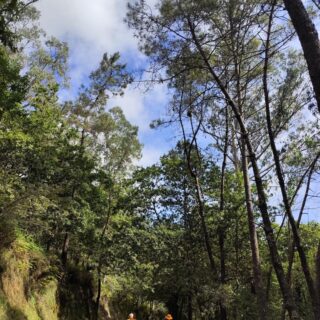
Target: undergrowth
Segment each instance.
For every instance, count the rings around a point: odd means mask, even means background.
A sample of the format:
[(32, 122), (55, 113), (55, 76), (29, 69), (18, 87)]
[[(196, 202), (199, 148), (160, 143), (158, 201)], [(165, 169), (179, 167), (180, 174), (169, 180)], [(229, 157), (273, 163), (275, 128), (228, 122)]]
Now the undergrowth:
[(18, 229), (4, 224), (0, 229), (2, 239), (0, 249), (0, 319), (3, 320), (54, 320), (58, 319), (58, 308), (56, 300), (57, 282), (55, 279), (55, 269), (50, 266), (50, 264), (43, 251), (31, 238), (26, 236)]

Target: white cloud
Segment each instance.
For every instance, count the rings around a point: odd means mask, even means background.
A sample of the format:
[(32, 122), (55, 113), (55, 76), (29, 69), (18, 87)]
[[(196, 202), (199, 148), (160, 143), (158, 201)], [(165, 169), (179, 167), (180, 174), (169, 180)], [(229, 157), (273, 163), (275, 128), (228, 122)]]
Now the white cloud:
[(166, 87), (162, 85), (157, 85), (153, 88), (145, 92), (142, 88), (137, 88), (134, 83), (126, 89), (124, 96), (120, 96), (112, 97), (107, 106), (111, 108), (117, 106), (121, 107), (128, 120), (134, 124), (139, 126), (140, 131), (144, 133), (151, 130), (149, 126), (152, 120), (160, 117), (165, 112), (166, 108)]
[[(73, 84), (77, 86), (87, 77), (90, 72), (96, 68), (104, 52), (112, 53), (119, 52), (127, 56), (135, 58), (128, 62), (133, 69), (143, 61), (143, 55), (138, 51), (136, 39), (123, 21), (126, 15), (128, 0), (41, 0), (36, 4), (41, 13), (40, 24), (47, 34), (68, 42), (70, 49), (70, 74)], [(156, 162), (162, 153), (160, 149), (155, 148), (150, 141), (150, 136), (155, 135), (148, 126), (152, 120), (161, 116), (165, 111), (165, 86), (156, 86), (153, 90), (146, 92), (131, 85), (126, 91), (124, 97), (111, 98), (107, 107), (120, 106), (123, 110), (128, 120), (132, 123), (139, 126), (139, 135), (142, 142), (145, 146), (143, 152), (143, 157), (138, 163), (142, 165), (147, 165)], [(147, 0), (148, 4), (153, 7), (158, 0)], [(71, 93), (63, 92), (65, 96), (69, 97)]]
[(64, 41), (68, 42), (70, 48), (71, 62), (72, 66), (71, 71), (71, 75), (76, 83), (86, 76), (97, 66), (104, 52), (112, 53), (117, 52), (125, 52), (142, 60), (142, 55), (137, 48), (137, 42), (132, 33), (124, 22), (127, 10), (127, 0), (41, 0), (36, 4), (41, 13), (40, 22), (41, 27), (46, 31), (49, 36), (54, 36)]
[(150, 119), (150, 115), (149, 115), (145, 105), (145, 99), (140, 91), (131, 87), (129, 87), (125, 92), (125, 96), (118, 96), (111, 98), (108, 104), (108, 107), (111, 108), (115, 106), (119, 106), (123, 110), (126, 117), (133, 125), (138, 125), (140, 130), (143, 131), (148, 130)]
[(68, 37), (73, 39), (81, 44), (93, 44), (95, 50), (99, 50), (103, 49), (112, 52), (120, 50), (125, 50), (135, 48), (135, 41), (127, 27), (123, 22), (126, 12), (126, 0), (93, 0), (89, 1), (85, 0), (42, 0), (37, 4), (41, 12), (41, 17), (40, 21), (45, 30), (50, 34), (60, 37)]

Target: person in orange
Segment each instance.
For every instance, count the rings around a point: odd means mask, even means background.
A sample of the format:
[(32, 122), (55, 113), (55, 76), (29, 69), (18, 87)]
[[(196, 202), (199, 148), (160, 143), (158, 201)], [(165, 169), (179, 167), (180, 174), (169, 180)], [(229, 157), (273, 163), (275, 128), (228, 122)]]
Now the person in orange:
[(165, 320), (173, 320), (173, 318), (171, 314), (167, 314), (165, 317)]
[(132, 313), (130, 313), (128, 317), (128, 320), (136, 320), (136, 318), (134, 314)]

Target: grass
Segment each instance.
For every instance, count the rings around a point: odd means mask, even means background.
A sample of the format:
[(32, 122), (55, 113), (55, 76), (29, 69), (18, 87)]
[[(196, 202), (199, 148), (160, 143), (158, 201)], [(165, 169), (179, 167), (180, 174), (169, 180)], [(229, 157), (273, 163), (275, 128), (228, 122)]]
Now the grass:
[[(6, 246), (0, 248), (0, 275), (1, 279), (0, 296), (0, 320), (54, 320), (58, 319), (58, 308), (56, 300), (57, 281), (51, 278), (48, 271), (50, 264), (42, 250), (28, 237), (24, 235), (21, 231), (16, 229), (14, 232), (14, 237), (12, 237), (12, 232), (10, 232), (11, 241), (7, 241)], [(38, 279), (42, 274), (49, 274), (44, 278), (42, 277), (40, 282)]]

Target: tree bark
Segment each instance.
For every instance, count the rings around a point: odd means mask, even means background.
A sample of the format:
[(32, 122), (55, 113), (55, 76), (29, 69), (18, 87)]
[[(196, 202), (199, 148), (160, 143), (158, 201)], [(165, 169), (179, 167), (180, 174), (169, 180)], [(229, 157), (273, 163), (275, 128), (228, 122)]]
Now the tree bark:
[[(299, 228), (301, 222), (302, 216), (304, 212), (305, 206), (307, 202), (308, 197), (311, 184), (311, 181), (315, 166), (320, 156), (320, 152), (313, 161), (309, 169), (308, 179), (307, 181), (306, 188), (302, 203), (297, 221), (297, 228)], [(294, 242), (292, 242), (289, 247), (288, 253), (289, 259), (288, 269), (287, 273), (287, 277), (289, 285), (290, 285), (291, 279), (291, 275), (294, 258), (295, 251), (294, 250), (295, 246)]]
[[(100, 299), (101, 297), (101, 286), (102, 278), (101, 280), (102, 262), (102, 252), (100, 252), (97, 270), (97, 277), (98, 275), (97, 284), (98, 288), (97, 295), (95, 303), (95, 308), (94, 315), (96, 320), (99, 318)], [(111, 201), (112, 197), (111, 195), (111, 191), (109, 191), (108, 202), (108, 209), (105, 223), (104, 224), (100, 237), (100, 250), (102, 250), (102, 247), (103, 239), (107, 231), (109, 225), (109, 221), (111, 216)]]
[(247, 215), (249, 231), (250, 242), (252, 259), (253, 273), (255, 289), (257, 294), (257, 300), (259, 311), (259, 316), (261, 320), (265, 320), (267, 317), (267, 301), (264, 293), (262, 279), (259, 251), (259, 247), (255, 222), (251, 189), (248, 170), (248, 164), (246, 152), (246, 146), (244, 140), (242, 143), (242, 167), (244, 184), (245, 192), (245, 196)]
[(318, 107), (320, 113), (320, 45), (318, 33), (315, 26), (307, 12), (302, 1), (300, 0), (284, 0), (285, 7), (287, 10), (300, 41), (304, 54), (305, 60), (306, 60), (310, 77), (313, 87)]
[(66, 231), (65, 235), (62, 248), (61, 259), (63, 268), (66, 269), (67, 263), (68, 254), (69, 244), (69, 233), (67, 232)]
[(193, 313), (192, 300), (192, 296), (191, 292), (188, 296), (188, 320), (192, 320), (193, 318)]
[[(225, 244), (224, 246), (225, 238), (225, 231), (222, 226), (218, 232), (219, 236), (220, 260), (220, 284), (223, 286), (226, 282), (226, 276), (225, 253)], [(223, 320), (227, 320), (227, 310), (223, 302), (220, 299), (219, 303), (220, 315), (220, 319)]]
[(286, 188), (285, 182), (278, 151), (276, 146), (272, 124), (270, 106), (270, 102), (268, 86), (268, 72), (269, 56), (270, 38), (272, 23), (274, 8), (274, 4), (271, 9), (270, 17), (268, 25), (267, 38), (265, 48), (265, 57), (263, 77), (263, 86), (265, 102), (265, 106), (267, 125), (267, 129), (275, 165), (276, 173), (278, 180), (286, 213), (291, 227), (294, 243), (299, 254), (301, 265), (305, 278), (312, 303), (315, 319), (320, 319), (320, 307), (318, 302), (317, 293), (315, 289), (315, 286), (308, 263), (307, 257), (305, 251), (301, 242), (301, 238), (292, 212), (290, 203)]
[[(183, 133), (184, 145), (184, 151), (186, 159), (189, 172), (191, 176), (194, 181), (194, 185), (196, 193), (196, 198), (198, 206), (198, 212), (200, 219), (204, 240), (205, 245), (210, 265), (210, 267), (214, 277), (216, 276), (217, 271), (213, 255), (212, 247), (210, 241), (209, 233), (207, 227), (205, 219), (205, 208), (204, 203), (203, 194), (197, 171), (195, 171), (193, 167), (191, 162), (190, 153), (187, 149), (187, 140), (182, 119), (182, 113), (179, 109), (179, 119), (181, 127)], [(196, 139), (197, 132), (193, 132), (193, 139), (191, 143), (191, 148), (193, 145), (194, 139)]]
[(100, 301), (101, 295), (101, 264), (99, 261), (98, 272), (98, 282), (97, 295), (95, 303), (94, 318), (94, 320), (98, 320), (99, 316)]
[[(223, 159), (221, 169), (220, 192), (220, 204), (219, 208), (220, 214), (224, 214), (225, 202), (224, 194), (225, 188), (225, 174), (227, 162), (227, 158), (229, 138), (229, 117), (228, 106), (226, 106), (225, 119), (226, 123), (225, 128), (225, 137), (224, 142)], [(220, 282), (222, 286), (226, 283), (226, 266), (225, 261), (226, 257), (225, 246), (225, 241), (226, 233), (225, 226), (220, 226), (218, 232), (219, 239), (220, 257)], [(227, 311), (223, 301), (219, 301), (220, 315), (220, 320), (227, 320)]]
[[(246, 144), (243, 138), (241, 138), (239, 143), (240, 147), (241, 161), (245, 193), (245, 197), (250, 243), (252, 259), (254, 286), (257, 298), (257, 302), (259, 313), (259, 318), (263, 320), (267, 319), (267, 300), (263, 288), (263, 284), (258, 240), (255, 222), (251, 186), (248, 168), (247, 151)], [(235, 45), (231, 45), (234, 53), (234, 71), (236, 78), (236, 90), (237, 94), (236, 98), (240, 114), (245, 117), (242, 104), (241, 82), (241, 70), (240, 65), (236, 51)], [(231, 29), (234, 29), (233, 23), (231, 23)], [(239, 127), (239, 124), (235, 121), (235, 125)]]

